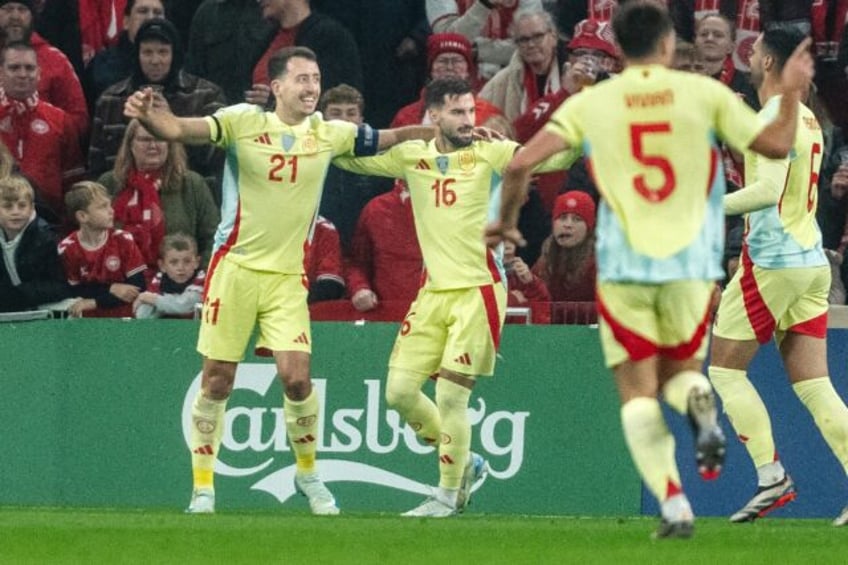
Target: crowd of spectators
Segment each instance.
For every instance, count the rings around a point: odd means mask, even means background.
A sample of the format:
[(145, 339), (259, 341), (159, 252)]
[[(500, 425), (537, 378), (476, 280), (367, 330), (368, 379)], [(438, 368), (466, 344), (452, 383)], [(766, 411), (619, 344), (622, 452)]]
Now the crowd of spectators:
[[(0, 266), (0, 311), (24, 310), (59, 301), (74, 315), (158, 317), (191, 315), (213, 246), (220, 205), (224, 156), (220, 151), (159, 141), (139, 124), (123, 117), (124, 100), (140, 87), (152, 87), (156, 103), (180, 116), (205, 116), (229, 104), (273, 105), (265, 62), (278, 48), (298, 44), (316, 51), (322, 73), (322, 97), (318, 107), (325, 117), (380, 127), (427, 123), (422, 88), (432, 79), (453, 76), (470, 80), (476, 90), (476, 122), (525, 143), (566, 98), (622, 70), (609, 24), (617, 0), (73, 0), (0, 0), (0, 241), (5, 261)], [(848, 122), (848, 47), (845, 32), (848, 3), (840, 1), (770, 3), (754, 0), (668, 0), (678, 34), (677, 69), (714, 76), (756, 109), (760, 103), (746, 73), (751, 43), (766, 26), (797, 26), (814, 38), (817, 78), (808, 102), (824, 131), (818, 217), (835, 276), (831, 301), (844, 305), (848, 266), (848, 147), (843, 133)], [(389, 303), (402, 313), (415, 296), (424, 271), (405, 183), (356, 175), (331, 166), (306, 262), (311, 303), (336, 300), (348, 316), (378, 312)], [(598, 196), (587, 163), (581, 159), (568, 171), (537, 176), (519, 221), (530, 245), (504, 251), (510, 306), (535, 306), (561, 302), (591, 303), (594, 299), (594, 224)], [(721, 157), (729, 191), (744, 186), (743, 157), (725, 148)], [(742, 226), (729, 223), (727, 265), (734, 268)]]

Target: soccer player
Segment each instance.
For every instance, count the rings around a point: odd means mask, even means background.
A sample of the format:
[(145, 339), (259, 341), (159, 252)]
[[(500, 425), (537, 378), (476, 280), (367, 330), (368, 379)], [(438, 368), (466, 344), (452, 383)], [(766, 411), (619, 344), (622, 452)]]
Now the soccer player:
[[(402, 178), (407, 183), (425, 268), (424, 283), (403, 322), (390, 359), (386, 391), (387, 404), (396, 409), (425, 442), (438, 445), (440, 481), (437, 491), (420, 505), (403, 515), (408, 516), (448, 517), (464, 511), (474, 485), (484, 477), (488, 465), (482, 457), (470, 452), (471, 430), (466, 409), (478, 375), (489, 376), (493, 372), (506, 306), (505, 277), (500, 256), (485, 246), (482, 235), (498, 196), (503, 171), (519, 146), (513, 141), (474, 142), (472, 137), (475, 121), (475, 100), (471, 86), (465, 79), (445, 78), (430, 82), (425, 93), (425, 105), (431, 123), (437, 126), (436, 139), (430, 142), (412, 141), (398, 145), (376, 157), (356, 159), (340, 158), (334, 164), (357, 173)], [(430, 376), (438, 373), (434, 402), (420, 390)], [(551, 168), (564, 168), (575, 156), (561, 153), (545, 164)]]
[(287, 434), (296, 460), (295, 487), (307, 497), (313, 514), (338, 514), (335, 499), (319, 478), (315, 464), (319, 406), (309, 375), (311, 345), (303, 251), (316, 217), (323, 180), (332, 158), (338, 155), (367, 155), (406, 137), (432, 137), (432, 129), (418, 126), (377, 132), (368, 127), (339, 121), (326, 122), (314, 111), (319, 98), (321, 76), (314, 52), (305, 47), (280, 49), (269, 61), (269, 74), (277, 108), (272, 113), (250, 104), (233, 105), (205, 118), (177, 118), (165, 109), (153, 108), (151, 89), (134, 93), (125, 104), (125, 115), (139, 119), (149, 131), (166, 140), (197, 144), (212, 143), (227, 150), (223, 191), (222, 216), (207, 277), (197, 350), (203, 355), (202, 386), (192, 408), (191, 446), (194, 490), (188, 513), (214, 513), (213, 468), (223, 433), (226, 403), (232, 389), (238, 362), (242, 359), (255, 325), (259, 325), (257, 351), (273, 354), (284, 389), (284, 407)]
[[(625, 438), (638, 472), (660, 503), (662, 519), (654, 537), (691, 537), (695, 519), (682, 487), (674, 456), (674, 440), (663, 419), (658, 400), (660, 394), (673, 409), (689, 416), (695, 436), (698, 469), (705, 479), (714, 478), (722, 468), (726, 440), (717, 422), (715, 400), (709, 381), (701, 372), (715, 280), (722, 278), (724, 176), (720, 167), (719, 138), (735, 146), (782, 158), (789, 151), (795, 133), (800, 92), (807, 87), (812, 75), (812, 59), (799, 48), (784, 68), (781, 81), (785, 94), (774, 122), (766, 126), (725, 86), (706, 77), (669, 70), (676, 49), (673, 25), (666, 9), (657, 3), (634, 1), (621, 5), (612, 23), (627, 67), (621, 75), (569, 98), (553, 115), (550, 122), (514, 157), (505, 174), (501, 220), (488, 228), (490, 244), (506, 238), (522, 242), (515, 223), (532, 166), (551, 154), (569, 147), (582, 147), (589, 160), (602, 197), (597, 226), (598, 294), (601, 340), (607, 366), (611, 367), (621, 399), (621, 418)], [(606, 119), (594, 119), (601, 111)]]
[[(744, 189), (725, 196), (724, 205), (727, 214), (747, 213), (741, 265), (723, 293), (714, 327), (709, 375), (738, 437), (742, 440), (757, 470), (758, 488), (753, 498), (729, 519), (733, 522), (752, 521), (796, 498), (793, 483), (777, 456), (768, 413), (761, 399), (745, 373), (759, 346), (775, 336), (792, 387), (813, 417), (827, 443), (848, 473), (848, 410), (833, 387), (827, 372), (826, 341), (828, 298), (831, 280), (830, 266), (822, 247), (822, 236), (815, 219), (819, 172), (824, 144), (821, 129), (812, 111), (800, 102), (797, 134), (789, 157), (774, 161), (751, 154), (745, 154), (745, 178), (749, 184)], [(754, 44), (751, 59), (751, 79), (763, 108), (760, 113), (766, 121), (776, 112), (783, 89), (779, 75), (791, 53), (804, 38), (798, 31), (783, 28), (765, 31)], [(848, 524), (848, 506), (833, 523), (838, 526)]]

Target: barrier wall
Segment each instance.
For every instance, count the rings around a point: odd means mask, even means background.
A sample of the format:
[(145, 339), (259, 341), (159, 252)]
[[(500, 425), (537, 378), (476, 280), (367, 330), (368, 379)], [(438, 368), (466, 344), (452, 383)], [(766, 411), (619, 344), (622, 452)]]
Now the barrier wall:
[[(196, 327), (193, 321), (71, 320), (0, 324), (0, 413), (5, 421), (0, 439), (0, 505), (184, 507), (192, 485), (186, 439), (189, 406), (198, 382), (199, 357), (194, 351)], [(493, 472), (473, 501), (473, 511), (526, 514), (629, 515), (656, 512), (654, 502), (644, 495), (621, 437), (618, 402), (612, 381), (603, 366), (595, 328), (583, 326), (507, 326), (496, 376), (479, 383), (472, 398), (473, 448), (488, 457)], [(318, 323), (314, 325), (313, 379), (326, 407), (319, 436), (319, 467), (344, 509), (355, 511), (402, 511), (417, 503), (437, 479), (436, 458), (431, 448), (421, 445), (382, 400), (385, 369), (397, 324)], [(217, 471), (216, 485), (220, 509), (305, 508), (307, 504), (292, 491), (293, 460), (285, 441), (280, 385), (268, 360), (250, 357), (241, 367), (227, 413), (228, 426)], [(799, 500), (780, 513), (795, 516), (834, 516), (846, 501), (845, 477), (780, 372), (777, 356), (772, 348), (756, 358), (755, 381), (769, 406), (780, 406), (773, 420), (780, 450), (799, 487)], [(714, 483), (701, 483), (694, 470), (691, 437), (683, 417), (669, 415), (677, 434), (682, 476), (697, 514), (727, 514), (749, 498), (755, 484), (753, 470), (738, 443), (732, 440), (726, 472)], [(836, 387), (846, 396), (845, 330), (832, 330), (830, 355)]]

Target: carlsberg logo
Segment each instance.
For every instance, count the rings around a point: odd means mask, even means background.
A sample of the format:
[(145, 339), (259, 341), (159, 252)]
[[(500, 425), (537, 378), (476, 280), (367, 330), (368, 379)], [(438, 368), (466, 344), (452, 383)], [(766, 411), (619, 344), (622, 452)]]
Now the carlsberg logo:
[[(318, 434), (319, 469), (325, 482), (341, 481), (370, 483), (421, 494), (429, 494), (430, 486), (398, 473), (397, 469), (385, 468), (384, 458), (374, 456), (397, 453), (433, 454), (435, 448), (421, 443), (411, 428), (403, 423), (395, 410), (386, 410), (383, 398), (383, 380), (377, 379), (346, 381), (313, 378), (313, 386), (322, 408)], [(295, 464), (287, 441), (280, 388), (275, 386), (275, 395), (266, 396), (277, 378), (274, 364), (243, 363), (239, 365), (233, 395), (228, 402), (223, 440), (215, 468), (216, 475), (256, 479), (251, 489), (267, 491), (282, 503), (295, 494), (293, 483)], [(482, 445), (482, 454), (489, 459), (491, 478), (508, 479), (519, 473), (523, 463), (525, 428), (529, 412), (489, 411), (484, 398), (476, 396), (468, 411), (476, 444)], [(199, 373), (186, 392), (182, 413), (183, 434), (187, 446), (191, 427), (191, 407), (202, 380)], [(437, 465), (436, 456), (421, 457), (420, 468)], [(334, 389), (346, 388), (344, 394)]]

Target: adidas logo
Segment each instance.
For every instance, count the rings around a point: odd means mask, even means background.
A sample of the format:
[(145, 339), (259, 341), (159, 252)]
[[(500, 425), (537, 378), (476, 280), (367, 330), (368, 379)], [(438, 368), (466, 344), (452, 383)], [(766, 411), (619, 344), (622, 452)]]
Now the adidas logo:
[(193, 453), (201, 455), (213, 455), (214, 452), (212, 446), (207, 444), (197, 448), (193, 450)]
[(308, 345), (309, 344), (309, 340), (306, 335), (303, 331), (297, 338), (292, 341), (295, 343), (299, 343)]
[(441, 455), (439, 458), (440, 462), (446, 464), (454, 464), (453, 460), (450, 456), (446, 455)]
[(311, 443), (315, 441), (315, 437), (310, 434), (307, 434), (307, 435), (297, 439), (293, 442), (300, 444), (304, 444)]
[(417, 164), (415, 167), (416, 170), (430, 170), (431, 168), (425, 159), (421, 159)]
[(471, 362), (470, 355), (466, 352), (454, 359), (454, 362), (462, 365), (466, 365), (470, 366)]
[(266, 132), (261, 135), (253, 140), (256, 144), (257, 143), (265, 145), (271, 145), (271, 140), (269, 134)]

